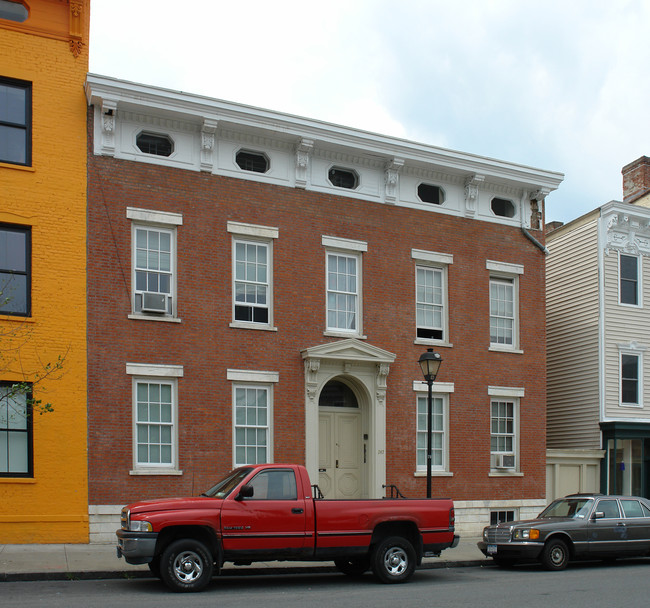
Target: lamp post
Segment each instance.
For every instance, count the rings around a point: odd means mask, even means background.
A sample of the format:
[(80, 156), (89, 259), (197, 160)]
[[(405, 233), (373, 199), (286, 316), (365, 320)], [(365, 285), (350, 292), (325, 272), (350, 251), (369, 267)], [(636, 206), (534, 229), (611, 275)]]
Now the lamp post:
[(432, 385), (435, 380), (442, 362), (441, 355), (429, 348), (426, 353), (422, 354), (419, 359), (419, 364), (428, 387), (427, 420), (427, 498), (431, 498), (432, 464)]

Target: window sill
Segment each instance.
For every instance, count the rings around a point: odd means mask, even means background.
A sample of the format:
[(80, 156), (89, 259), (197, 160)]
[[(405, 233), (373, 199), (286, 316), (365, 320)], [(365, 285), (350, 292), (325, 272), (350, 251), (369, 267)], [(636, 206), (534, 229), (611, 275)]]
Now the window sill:
[(333, 330), (327, 330), (322, 334), (328, 337), (351, 338), (363, 340), (367, 339), (367, 335), (361, 335), (355, 332), (349, 332)]
[(523, 477), (524, 475), (523, 473), (515, 470), (509, 471), (500, 471), (492, 469), (489, 474), (489, 477)]
[(26, 323), (36, 323), (35, 319), (31, 316), (14, 315), (0, 314), (0, 321)]
[[(452, 477), (454, 476), (453, 472), (436, 470), (432, 470), (431, 475), (433, 477)], [(414, 477), (417, 478), (427, 477), (427, 471), (414, 471)]]
[(32, 477), (28, 478), (20, 477), (0, 477), (0, 484), (33, 484), (37, 483), (36, 479)]
[(619, 403), (619, 407), (621, 408), (630, 409), (643, 409), (643, 404), (625, 403)]
[(496, 345), (490, 345), (489, 351), (494, 352), (498, 352), (516, 354), (524, 354), (523, 350), (512, 347), (507, 347)]
[(162, 469), (153, 468), (149, 469), (136, 469), (129, 471), (129, 475), (134, 476), (179, 476), (183, 475), (183, 471), (175, 469)]
[(33, 166), (29, 166), (11, 163), (5, 162), (0, 162), (0, 168), (12, 169), (30, 172), (34, 172), (36, 171)]
[(134, 320), (153, 321), (158, 322), (181, 323), (182, 319), (176, 317), (160, 316), (153, 316), (137, 314), (129, 314), (127, 318)]
[(236, 321), (231, 323), (228, 325), (232, 328), (252, 330), (265, 331), (278, 332), (277, 327), (266, 324), (247, 323), (247, 322)]
[(415, 345), (421, 345), (430, 346), (445, 347), (452, 348), (453, 344), (448, 342), (444, 340), (438, 340), (421, 338), (417, 338), (413, 341)]

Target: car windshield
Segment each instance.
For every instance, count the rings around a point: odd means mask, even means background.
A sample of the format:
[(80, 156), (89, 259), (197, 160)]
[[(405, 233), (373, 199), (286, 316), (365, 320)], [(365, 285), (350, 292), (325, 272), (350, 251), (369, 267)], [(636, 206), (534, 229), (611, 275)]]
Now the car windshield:
[(566, 498), (559, 499), (550, 504), (538, 517), (541, 518), (549, 518), (553, 517), (560, 518), (582, 518), (586, 517), (591, 509), (593, 502), (593, 498)]
[(219, 498), (226, 498), (234, 488), (249, 474), (252, 469), (243, 467), (234, 470), (214, 486), (202, 494), (200, 496), (205, 496)]

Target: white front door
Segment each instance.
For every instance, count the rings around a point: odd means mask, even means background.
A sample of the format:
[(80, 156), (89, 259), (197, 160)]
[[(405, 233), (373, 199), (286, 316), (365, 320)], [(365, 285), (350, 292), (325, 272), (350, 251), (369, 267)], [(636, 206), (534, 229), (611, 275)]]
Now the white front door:
[(319, 417), (319, 486), (325, 498), (338, 499), (353, 499), (362, 497), (362, 456), (361, 413), (359, 409), (347, 408), (338, 408), (334, 411), (324, 408), (320, 408)]

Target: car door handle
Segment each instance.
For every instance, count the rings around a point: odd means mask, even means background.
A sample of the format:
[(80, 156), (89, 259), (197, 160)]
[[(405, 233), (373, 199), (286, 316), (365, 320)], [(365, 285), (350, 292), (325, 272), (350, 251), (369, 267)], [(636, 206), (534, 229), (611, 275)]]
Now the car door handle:
[(291, 510), (293, 514), (300, 514), (304, 513), (304, 509), (302, 508), (292, 508), (292, 510)]

